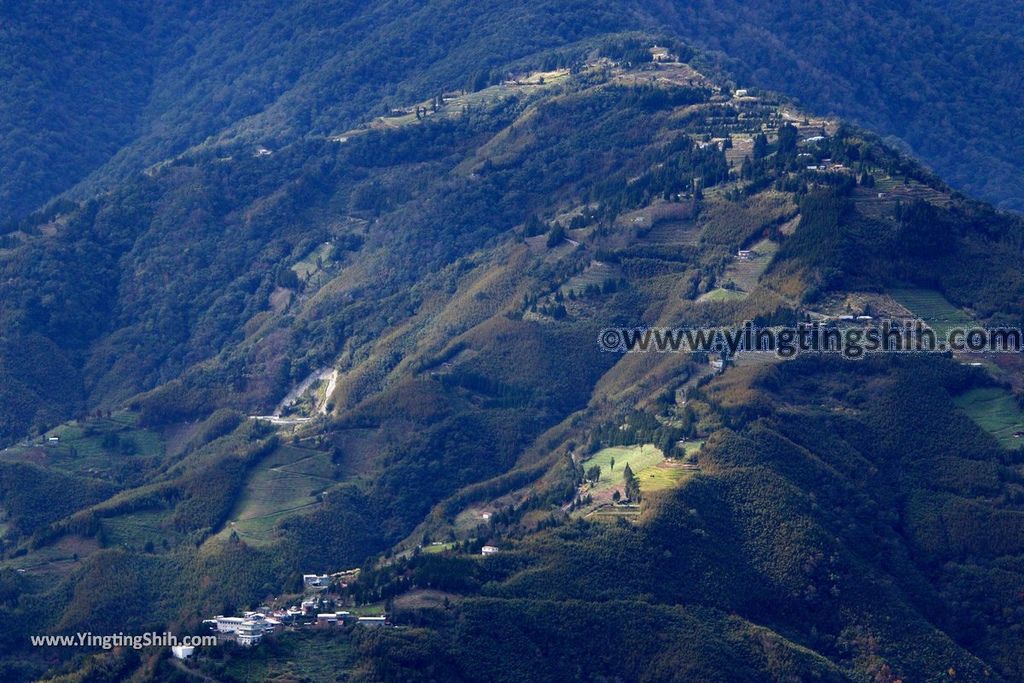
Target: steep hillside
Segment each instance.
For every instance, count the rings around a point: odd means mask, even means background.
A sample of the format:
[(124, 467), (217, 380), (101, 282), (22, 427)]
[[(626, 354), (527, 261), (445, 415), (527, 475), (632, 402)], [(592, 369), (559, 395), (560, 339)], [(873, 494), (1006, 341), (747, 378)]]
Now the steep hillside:
[(504, 4), (459, 2), (279, 3), (251, 0), (244, 3), (103, 3), (83, 1), (22, 7), (15, 3), (0, 4), (2, 43), (0, 78), (8, 85), (0, 96), (0, 220), (19, 219), (70, 188), (78, 199), (208, 140), (237, 138), (274, 147), (336, 131), (417, 96), (458, 85), (496, 83), (511, 61), (611, 31), (654, 30), (724, 53), (738, 87), (757, 86), (784, 90), (818, 112), (833, 112), (899, 139), (956, 186), (1008, 208), (1024, 208), (1024, 182), (1015, 161), (1022, 152), (1014, 124), (1023, 98), (1013, 70), (1002, 67), (1021, 61), (1024, 36), (1003, 5), (989, 0), (896, 2), (879, 0), (826, 9), (816, 2), (618, 2), (602, 4), (532, 0)]
[[(501, 64), (468, 89), (466, 73), (380, 105), (380, 114), (278, 145), (232, 137), (187, 152), (88, 201), (38, 216), (5, 240), (0, 254), (6, 449), (0, 455), (0, 679), (20, 680), (64, 673), (64, 680), (175, 680), (187, 674), (159, 651), (96, 653), (29, 649), (25, 632), (200, 632), (202, 618), (301, 599), (303, 573), (364, 568), (336, 598), (352, 610), (386, 610), (400, 629), (284, 633), (264, 650), (205, 652), (185, 670), (217, 680), (252, 680), (257, 670), (333, 681), (344, 672), (359, 680), (641, 679), (1012, 680), (1020, 678), (1024, 486), (1020, 453), (997, 438), (1021, 419), (1012, 396), (1024, 380), (1014, 359), (990, 357), (980, 369), (953, 357), (842, 359), (742, 356), (719, 373), (705, 353), (617, 354), (600, 351), (597, 332), (608, 326), (774, 323), (884, 311), (948, 321), (1022, 322), (1024, 222), (962, 197), (869, 133), (807, 113), (769, 91), (736, 92), (696, 68), (708, 61), (684, 45), (638, 34), (613, 34)], [(322, 646), (340, 652), (338, 661), (314, 670), (303, 652)]]

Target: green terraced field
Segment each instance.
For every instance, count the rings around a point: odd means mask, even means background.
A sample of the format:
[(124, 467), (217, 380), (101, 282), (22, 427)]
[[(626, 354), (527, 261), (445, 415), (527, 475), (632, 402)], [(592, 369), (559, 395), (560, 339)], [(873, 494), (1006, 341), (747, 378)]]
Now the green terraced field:
[(621, 270), (616, 266), (595, 261), (590, 264), (583, 272), (571, 278), (559, 288), (565, 296), (572, 290), (581, 295), (588, 286), (602, 287), (606, 280), (616, 280), (623, 276)]
[(283, 634), (276, 639), (273, 648), (264, 647), (234, 650), (231, 657), (221, 660), (208, 659), (199, 661), (200, 669), (206, 676), (214, 676), (204, 680), (220, 680), (307, 681), (311, 683), (324, 683), (347, 679), (347, 669), (352, 666), (355, 653), (353, 643), (348, 635), (336, 630), (304, 630)]
[(896, 289), (889, 292), (896, 301), (926, 323), (941, 335), (946, 335), (952, 328), (972, 326), (973, 320), (963, 311), (955, 307), (938, 292), (932, 290), (918, 289)]
[(337, 482), (332, 478), (333, 466), (328, 453), (288, 445), (280, 448), (257, 467), (247, 483), (240, 500), (232, 516), (233, 524), (231, 528), (243, 538), (259, 543), (271, 540), (274, 528), (279, 520), (317, 505), (317, 494), (324, 492)]
[(756, 253), (757, 257), (748, 261), (736, 259), (726, 270), (726, 278), (732, 280), (743, 290), (749, 292), (755, 288), (761, 276), (778, 250), (779, 246), (776, 242), (768, 239), (763, 239), (750, 247), (750, 250)]
[(1024, 414), (1011, 394), (1001, 388), (989, 387), (968, 391), (955, 399), (958, 406), (983, 429), (997, 438), (1004, 447), (1015, 448), (1022, 444), (1022, 440), (1013, 436), (1015, 432), (1024, 431)]

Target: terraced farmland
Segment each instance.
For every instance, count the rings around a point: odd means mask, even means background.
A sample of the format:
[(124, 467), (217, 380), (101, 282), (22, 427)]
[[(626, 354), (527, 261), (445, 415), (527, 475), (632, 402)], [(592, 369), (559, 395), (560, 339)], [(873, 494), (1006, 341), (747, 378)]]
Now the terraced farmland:
[(973, 324), (973, 320), (963, 311), (955, 307), (943, 297), (940, 293), (933, 290), (917, 289), (896, 289), (889, 292), (894, 299), (935, 330), (938, 335), (947, 335), (951, 329), (968, 327)]
[(1018, 448), (1023, 441), (1013, 435), (1024, 431), (1024, 413), (1012, 395), (1004, 389), (996, 387), (987, 387), (968, 391), (955, 399), (958, 406), (983, 429), (997, 438), (1005, 448)]
[(280, 520), (313, 507), (318, 503), (318, 496), (336, 483), (332, 476), (334, 469), (329, 453), (288, 445), (280, 448), (259, 465), (248, 481), (232, 516), (233, 521), (230, 526), (239, 536), (248, 541), (259, 543), (272, 541), (274, 527)]

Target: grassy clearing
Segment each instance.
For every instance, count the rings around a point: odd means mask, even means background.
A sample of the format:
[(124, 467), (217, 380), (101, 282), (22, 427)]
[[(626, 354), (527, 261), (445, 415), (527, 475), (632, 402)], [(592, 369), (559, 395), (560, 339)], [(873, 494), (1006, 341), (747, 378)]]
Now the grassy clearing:
[(973, 324), (972, 319), (963, 311), (955, 307), (936, 291), (921, 289), (897, 289), (890, 292), (891, 296), (899, 303), (935, 330), (937, 334), (947, 335), (950, 330), (957, 327), (966, 327)]
[(613, 521), (617, 519), (635, 520), (639, 518), (640, 510), (639, 505), (633, 505), (613, 506), (609, 504), (605, 504), (593, 510), (585, 515), (586, 519), (600, 521)]
[(454, 521), (454, 530), (459, 538), (470, 535), (474, 535), (479, 531), (481, 526), (487, 525), (489, 521), (483, 517), (485, 509), (489, 512), (490, 508), (478, 507), (474, 506), (461, 511), (456, 517)]
[(720, 280), (725, 286), (716, 288), (705, 293), (698, 298), (698, 302), (716, 302), (744, 300), (758, 284), (759, 280), (779, 248), (778, 244), (768, 239), (763, 239), (750, 248), (757, 256), (749, 260), (742, 260), (735, 258), (727, 267)]
[(328, 242), (320, 245), (299, 262), (292, 266), (292, 270), (302, 279), (306, 279), (328, 266), (331, 262), (332, 245)]
[[(665, 459), (663, 452), (652, 444), (610, 447), (603, 449), (582, 463), (586, 470), (596, 465), (601, 468), (600, 479), (588, 491), (598, 503), (604, 503), (606, 499), (610, 500), (614, 490), (624, 491), (623, 476), (624, 469), (627, 463), (639, 482), (642, 494), (674, 488), (692, 475), (692, 470), (684, 468), (682, 463), (676, 460)], [(690, 442), (684, 446), (687, 456), (694, 454), (701, 448), (703, 442)]]
[(699, 302), (714, 302), (737, 301), (745, 299), (747, 295), (746, 292), (721, 288), (716, 288), (701, 295), (697, 300)]
[(425, 554), (439, 554), (450, 550), (454, 547), (454, 543), (446, 542), (435, 542), (421, 548), (421, 552)]
[[(648, 468), (637, 474), (642, 494), (676, 488), (685, 480), (693, 475), (693, 470), (684, 468), (683, 463), (676, 460), (665, 460), (656, 465)], [(700, 442), (687, 442), (684, 446), (686, 457), (697, 454), (704, 443)]]
[(639, 477), (644, 471), (655, 467), (665, 460), (663, 452), (652, 444), (646, 444), (635, 446), (619, 446), (602, 449), (583, 463), (585, 470), (597, 465), (602, 470), (599, 480), (590, 490), (591, 494), (597, 497), (599, 493), (623, 488), (623, 473), (626, 463), (629, 465), (635, 476)]
[(686, 478), (691, 474), (690, 470), (683, 469), (682, 463), (665, 461), (656, 466), (648, 469), (638, 476), (641, 492), (645, 494), (657, 491), (675, 488)]
[(435, 112), (433, 100), (426, 100), (395, 109), (402, 110), (375, 119), (365, 128), (353, 129), (330, 138), (340, 142), (347, 140), (354, 136), (364, 134), (369, 129), (383, 130), (400, 128), (421, 123), (421, 119), (415, 114), (417, 107), (426, 111), (425, 121), (436, 117), (449, 119), (461, 116), (467, 111), (485, 109), (503, 100), (513, 96), (532, 93), (558, 86), (568, 79), (570, 74), (568, 69), (559, 69), (554, 71), (536, 72), (519, 78), (517, 82), (508, 82), (487, 87), (475, 92), (463, 92), (447, 94)]
[(1011, 394), (1003, 389), (992, 387), (971, 390), (956, 398), (957, 405), (974, 421), (983, 429), (997, 438), (1004, 447), (1015, 448), (1022, 444), (1022, 440), (1013, 436), (1015, 432), (1024, 431), (1024, 414)]

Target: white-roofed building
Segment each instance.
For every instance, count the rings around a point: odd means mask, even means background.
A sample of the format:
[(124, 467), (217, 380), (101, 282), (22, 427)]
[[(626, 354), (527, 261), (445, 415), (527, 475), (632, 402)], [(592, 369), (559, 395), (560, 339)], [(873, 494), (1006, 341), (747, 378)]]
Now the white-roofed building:
[(171, 648), (173, 656), (178, 659), (184, 660), (190, 658), (194, 653), (195, 647), (191, 646), (177, 645)]

